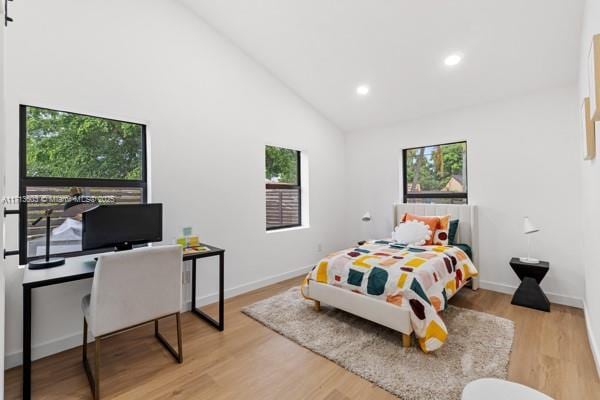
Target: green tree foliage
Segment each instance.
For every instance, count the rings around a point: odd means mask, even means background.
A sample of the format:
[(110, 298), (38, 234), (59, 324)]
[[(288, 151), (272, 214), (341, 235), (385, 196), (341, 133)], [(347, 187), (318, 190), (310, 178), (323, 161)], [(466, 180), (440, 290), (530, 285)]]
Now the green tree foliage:
[(266, 146), (266, 179), (270, 181), (275, 181), (283, 183), (297, 184), (298, 177), (297, 174), (297, 151), (288, 149), (270, 146)]
[(457, 176), (463, 179), (463, 183), (466, 183), (463, 177), (465, 176), (466, 143), (455, 143), (453, 144), (426, 147), (407, 150), (406, 168), (407, 176), (407, 183), (412, 186), (412, 191), (417, 191), (419, 186), (421, 191), (440, 191), (447, 185), (452, 176)]
[(35, 177), (97, 178), (139, 180), (142, 176), (142, 136), (141, 125), (33, 107), (28, 107), (26, 123), (27, 129), (26, 145), (27, 163), (27, 176)]

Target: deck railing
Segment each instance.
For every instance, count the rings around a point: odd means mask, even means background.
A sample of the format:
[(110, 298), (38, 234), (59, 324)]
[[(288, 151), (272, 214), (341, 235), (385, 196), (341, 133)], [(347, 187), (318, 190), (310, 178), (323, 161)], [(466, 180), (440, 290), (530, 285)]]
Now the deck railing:
[[(141, 188), (132, 188), (114, 187), (112, 188), (102, 187), (100, 188), (84, 188), (84, 195), (105, 198), (114, 198), (114, 204), (138, 204), (143, 202), (143, 192)], [(44, 212), (49, 208), (57, 205), (57, 203), (47, 202), (27, 202), (27, 233), (28, 239), (33, 239), (37, 237), (44, 236), (46, 228), (45, 221), (41, 221), (36, 225), (32, 227), (32, 223), (37, 219), (44, 216)], [(48, 199), (57, 198), (66, 198), (69, 194), (70, 187), (27, 187), (26, 192), (27, 196), (34, 196), (40, 200), (47, 196)], [(53, 228), (60, 226), (65, 220), (61, 206), (52, 213), (51, 226)]]
[(266, 221), (267, 229), (298, 225), (300, 224), (300, 187), (290, 187), (286, 185), (281, 185), (280, 186), (269, 184), (266, 189)]

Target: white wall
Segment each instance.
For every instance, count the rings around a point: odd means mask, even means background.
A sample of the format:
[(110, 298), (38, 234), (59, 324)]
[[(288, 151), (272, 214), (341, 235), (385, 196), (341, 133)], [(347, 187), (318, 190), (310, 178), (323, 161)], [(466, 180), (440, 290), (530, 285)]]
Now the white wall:
[[(215, 33), (193, 14), (174, 1), (60, 0), (32, 0), (11, 3), (14, 19), (7, 45), (7, 104), (8, 194), (17, 195), (18, 103), (44, 106), (146, 123), (151, 147), (152, 200), (165, 204), (165, 240), (173, 239), (183, 226), (192, 225), (203, 241), (226, 248), (226, 288), (239, 290), (261, 284), (260, 280), (298, 274), (300, 269), (317, 261), (324, 253), (339, 248), (344, 242), (339, 233), (343, 222), (343, 199), (344, 137), (336, 128), (240, 51)], [(304, 150), (310, 161), (310, 228), (265, 234), (264, 145), (268, 143)], [(34, 357), (62, 348), (79, 344), (81, 328), (80, 298), (91, 288), (88, 281), (35, 290), (33, 324)], [(11, 365), (18, 361), (21, 349), (21, 273), (13, 257), (7, 267), (7, 313), (6, 352)], [(199, 297), (215, 292), (217, 287), (216, 259), (199, 265)], [(14, 234), (7, 243), (11, 248), (17, 245)], [(9, 231), (16, 232), (16, 224), (11, 224)]]
[[(585, 279), (585, 292), (586, 314), (588, 318), (588, 324), (590, 343), (594, 352), (598, 373), (600, 374), (600, 265), (598, 259), (597, 252), (600, 235), (596, 226), (600, 218), (600, 160), (598, 150), (596, 159), (589, 161), (580, 161), (582, 177), (582, 207), (584, 218), (583, 232)], [(582, 102), (583, 98), (589, 95), (588, 84), (588, 53), (590, 49), (591, 39), (594, 34), (600, 33), (600, 0), (587, 0), (582, 27), (581, 63), (578, 100)], [(596, 123), (596, 146), (600, 140), (600, 123)]]
[(523, 216), (528, 215), (542, 230), (533, 237), (532, 255), (551, 262), (551, 268), (542, 286), (550, 295), (551, 300), (579, 306), (583, 295), (583, 272), (580, 251), (581, 235), (579, 160), (576, 90), (574, 86), (556, 89), (512, 100), (494, 103), (403, 123), (389, 128), (355, 133), (347, 137), (348, 220), (352, 222), (352, 230), (355, 240), (365, 236), (360, 217), (367, 209), (372, 215), (371, 236), (389, 235), (392, 229), (392, 204), (402, 198), (400, 169), (401, 151), (405, 148), (464, 140), (468, 141), (468, 168), (469, 202), (479, 206), (479, 256), (482, 286), (512, 293), (519, 282), (508, 263), (511, 257), (526, 255), (526, 238), (521, 233)]

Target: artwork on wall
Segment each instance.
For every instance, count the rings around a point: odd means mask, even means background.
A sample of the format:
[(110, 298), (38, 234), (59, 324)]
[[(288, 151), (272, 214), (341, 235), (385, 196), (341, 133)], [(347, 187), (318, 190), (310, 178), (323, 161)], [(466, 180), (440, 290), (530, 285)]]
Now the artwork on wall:
[(592, 39), (592, 43), (590, 49), (588, 64), (589, 64), (589, 70), (588, 74), (589, 80), (590, 106), (592, 120), (596, 121), (600, 121), (600, 34), (595, 34)]
[(595, 131), (595, 123), (592, 118), (590, 104), (591, 104), (589, 96), (584, 99), (582, 107), (583, 128), (584, 136), (584, 160), (590, 160), (594, 159), (596, 154)]

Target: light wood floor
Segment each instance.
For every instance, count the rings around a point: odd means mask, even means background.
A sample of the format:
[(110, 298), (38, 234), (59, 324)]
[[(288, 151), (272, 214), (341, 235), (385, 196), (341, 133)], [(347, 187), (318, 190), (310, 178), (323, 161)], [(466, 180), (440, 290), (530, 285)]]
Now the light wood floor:
[[(328, 400), (351, 399), (397, 399), (392, 395), (331, 362), (288, 340), (240, 313), (240, 308), (299, 284), (302, 279), (296, 278), (228, 300), (226, 304), (226, 330), (220, 333), (189, 313), (183, 314), (184, 363), (179, 366), (154, 338), (152, 324), (115, 337), (103, 342), (101, 376), (101, 396), (105, 399), (259, 399), (324, 399)], [(600, 399), (600, 384), (589, 348), (582, 310), (553, 304), (551, 314), (510, 305), (510, 296), (487, 291), (464, 289), (451, 300), (454, 305), (483, 311), (513, 320), (517, 324), (509, 369), (509, 378), (542, 391), (557, 399)], [(80, 359), (80, 347), (34, 362), (33, 367), (33, 399), (92, 399)], [(20, 367), (6, 372), (6, 399), (20, 399), (21, 375)], [(160, 325), (169, 339), (175, 339), (174, 323)], [(206, 308), (214, 313), (214, 305)]]

